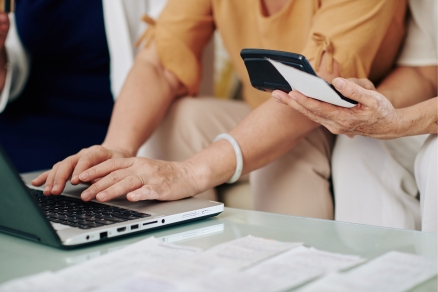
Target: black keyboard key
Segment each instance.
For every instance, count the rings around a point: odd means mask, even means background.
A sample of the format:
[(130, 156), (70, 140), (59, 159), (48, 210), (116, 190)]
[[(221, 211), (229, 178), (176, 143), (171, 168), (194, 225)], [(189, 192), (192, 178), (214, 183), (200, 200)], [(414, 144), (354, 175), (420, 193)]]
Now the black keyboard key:
[(131, 214), (126, 210), (127, 211), (120, 212), (116, 211), (112, 212), (111, 213), (112, 216), (123, 217), (128, 217), (133, 215)]
[(29, 189), (30, 193), (35, 197), (39, 205), (50, 221), (83, 229), (88, 229), (127, 221), (128, 220), (135, 220), (141, 218), (149, 217), (150, 215), (113, 206), (104, 205), (94, 202), (85, 202), (79, 199), (60, 195), (56, 196), (45, 196), (41, 190)]
[(67, 211), (64, 213), (68, 216), (76, 217), (84, 213), (80, 212), (72, 211)]
[(84, 224), (87, 226), (94, 228), (104, 226), (103, 224), (92, 222), (94, 223), (90, 223)]
[(85, 220), (78, 220), (77, 224), (78, 223), (81, 225), (85, 225), (89, 223), (93, 223)]
[(94, 223), (104, 224), (102, 225), (109, 225), (117, 223), (115, 222), (103, 219), (101, 220), (99, 220)]
[(103, 216), (108, 216), (114, 213), (110, 211), (101, 211), (97, 213), (101, 214)]
[(136, 214), (132, 214), (132, 215), (142, 218), (150, 217), (151, 215), (150, 214), (142, 213), (138, 213)]
[(111, 214), (115, 217), (118, 217), (124, 219), (131, 220), (135, 220), (140, 218), (135, 216), (123, 214), (115, 212), (116, 213)]
[(116, 223), (123, 222), (127, 221), (127, 219), (118, 218), (118, 217), (107, 216), (103, 218), (106, 220), (111, 221)]
[(94, 221), (99, 220), (99, 219), (93, 216), (86, 216), (83, 218), (81, 218), (86, 220), (89, 221)]
[(110, 211), (110, 209), (104, 208), (93, 208), (93, 211), (101, 213), (102, 212), (106, 212)]
[(48, 201), (41, 203), (40, 206), (46, 206), (53, 205), (56, 203), (53, 201), (48, 200)]
[(30, 193), (34, 196), (42, 196), (40, 195), (44, 196), (43, 192), (39, 190), (33, 189), (29, 189)]
[(79, 223), (77, 222), (82, 221), (75, 218), (71, 218), (69, 219), (65, 220), (71, 223)]
[(141, 216), (135, 213), (125, 213), (126, 216), (132, 216), (138, 218), (136, 219), (141, 218)]

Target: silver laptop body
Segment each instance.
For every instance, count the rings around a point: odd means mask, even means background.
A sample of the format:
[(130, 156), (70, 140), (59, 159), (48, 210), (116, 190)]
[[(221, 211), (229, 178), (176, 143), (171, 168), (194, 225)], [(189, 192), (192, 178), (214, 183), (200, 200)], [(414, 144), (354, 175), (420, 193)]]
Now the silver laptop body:
[[(174, 201), (152, 201), (128, 202), (124, 196), (104, 204), (94, 200), (93, 205), (99, 204), (118, 208), (122, 208), (135, 214), (141, 213), (148, 217), (130, 219), (123, 222), (116, 222), (98, 227), (83, 229), (64, 224), (49, 222), (53, 221), (46, 210), (39, 205), (38, 197), (33, 190), (41, 191), (42, 189), (31, 186), (28, 182), (35, 177), (36, 173), (19, 176), (0, 147), (0, 231), (23, 237), (53, 246), (71, 247), (84, 244), (106, 240), (116, 237), (167, 226), (217, 215), (223, 211), (224, 205), (218, 202), (194, 198), (190, 198)], [(68, 184), (63, 194), (59, 198), (63, 200), (80, 200), (80, 193), (86, 188), (82, 186), (74, 186)], [(50, 196), (49, 198), (58, 196)]]

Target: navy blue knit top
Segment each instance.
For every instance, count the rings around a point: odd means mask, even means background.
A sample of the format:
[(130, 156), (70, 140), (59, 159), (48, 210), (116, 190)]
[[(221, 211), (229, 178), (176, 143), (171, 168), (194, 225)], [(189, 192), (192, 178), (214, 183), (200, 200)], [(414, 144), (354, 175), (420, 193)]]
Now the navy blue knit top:
[(70, 1), (48, 0), (16, 0), (16, 20), (19, 37), (30, 56), (30, 73), (25, 88), (17, 99), (9, 104), (0, 117), (0, 143), (20, 172), (51, 168), (53, 164), (77, 152), (83, 148), (102, 143), (107, 130), (113, 105), (113, 98), (110, 89), (109, 64), (110, 60), (104, 25), (102, 0), (80, 0)]

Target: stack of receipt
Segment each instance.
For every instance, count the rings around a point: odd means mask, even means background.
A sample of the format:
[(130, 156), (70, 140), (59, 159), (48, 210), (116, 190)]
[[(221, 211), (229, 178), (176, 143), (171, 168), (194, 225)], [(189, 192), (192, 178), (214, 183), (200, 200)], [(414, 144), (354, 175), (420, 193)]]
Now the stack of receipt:
[[(97, 291), (101, 292), (124, 291), (134, 292), (147, 291), (282, 291), (300, 286), (303, 291), (405, 291), (430, 278), (437, 274), (436, 260), (415, 255), (396, 252), (391, 252), (369, 262), (358, 256), (333, 253), (306, 247), (299, 243), (283, 242), (250, 236), (242, 238), (218, 245), (205, 251), (197, 248), (162, 242), (152, 237), (95, 259), (54, 272), (47, 271), (39, 274), (6, 282), (0, 286), (0, 292), (13, 291)], [(343, 273), (338, 272), (351, 269)]]

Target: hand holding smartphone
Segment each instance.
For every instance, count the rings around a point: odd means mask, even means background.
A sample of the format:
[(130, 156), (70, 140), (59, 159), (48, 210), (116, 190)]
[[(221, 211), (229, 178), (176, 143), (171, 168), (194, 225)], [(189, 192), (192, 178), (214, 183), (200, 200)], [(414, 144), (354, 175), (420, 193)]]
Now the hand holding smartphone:
[(241, 56), (244, 61), (253, 87), (259, 90), (271, 92), (275, 90), (281, 90), (288, 93), (293, 90), (296, 90), (307, 96), (336, 105), (344, 107), (354, 107), (358, 102), (347, 98), (341, 94), (331, 85), (317, 75), (310, 64), (304, 56), (299, 54), (278, 51), (259, 49), (242, 49)]

